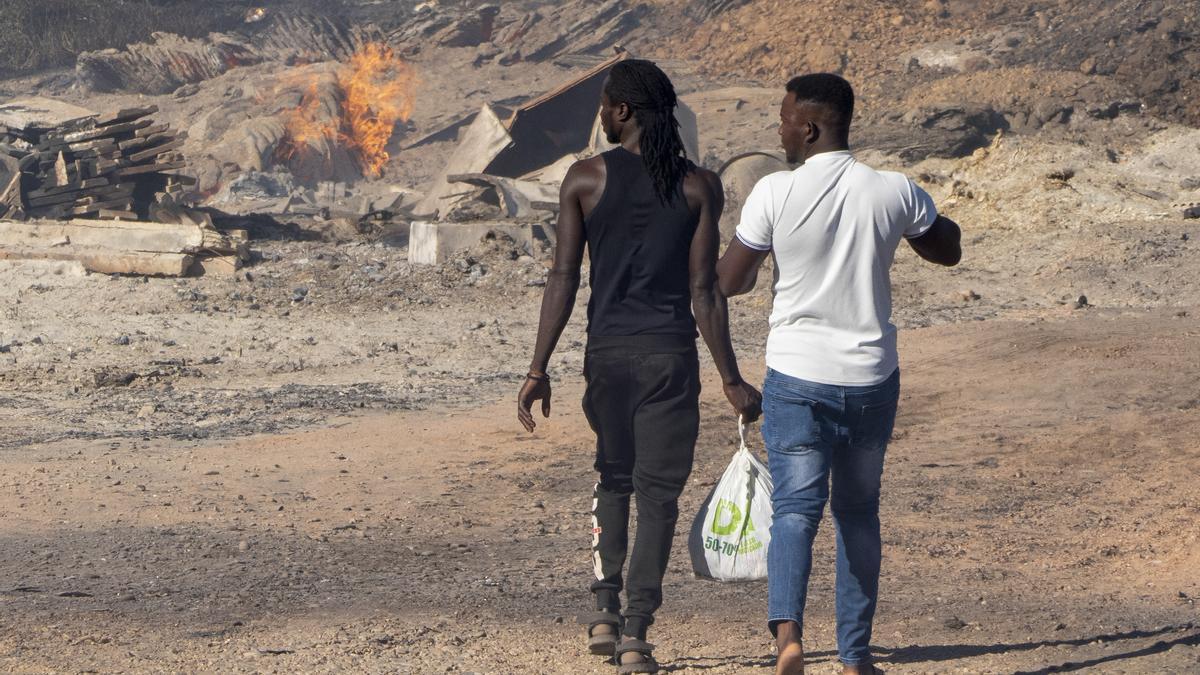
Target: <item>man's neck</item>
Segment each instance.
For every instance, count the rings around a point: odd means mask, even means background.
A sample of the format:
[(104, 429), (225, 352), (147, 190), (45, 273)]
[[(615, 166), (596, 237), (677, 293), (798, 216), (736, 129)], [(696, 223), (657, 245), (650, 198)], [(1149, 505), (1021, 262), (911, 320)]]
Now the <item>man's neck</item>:
[(809, 159), (817, 155), (835, 152), (845, 152), (849, 151), (848, 145), (843, 143), (825, 145), (824, 146), (814, 147), (805, 159)]
[(641, 134), (639, 129), (627, 129), (623, 135), (620, 144), (624, 149), (633, 154), (637, 155), (641, 155), (640, 140)]

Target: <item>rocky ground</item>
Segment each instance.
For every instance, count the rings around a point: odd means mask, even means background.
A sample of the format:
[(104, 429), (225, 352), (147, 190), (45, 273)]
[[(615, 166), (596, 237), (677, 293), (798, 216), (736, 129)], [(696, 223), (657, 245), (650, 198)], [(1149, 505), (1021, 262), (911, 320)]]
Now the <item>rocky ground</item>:
[[(510, 402), (530, 349), (548, 252), (491, 240), (439, 267), (412, 266), (406, 259), (402, 231), (361, 242), (262, 241), (258, 261), (236, 279), (125, 279), (63, 276), (27, 267), (5, 266), (0, 479), (8, 554), (0, 558), (6, 619), (0, 637), (5, 669), (17, 672), (75, 671), (376, 672), (603, 672), (610, 667), (582, 656), (572, 618), (585, 602), (590, 437), (577, 406), (584, 334), (577, 316), (552, 367), (561, 383), (554, 415), (532, 438), (518, 432)], [(1136, 191), (1171, 190), (1195, 170), (1195, 131), (1171, 127), (1128, 147), (1114, 164), (1098, 148), (1007, 138), (969, 159), (928, 161), (912, 168), (965, 230), (966, 260), (955, 270), (930, 269), (902, 251), (894, 276), (907, 387), (887, 477), (885, 594), (876, 641), (883, 666), (893, 672), (1141, 672), (1200, 668), (1195, 605), (1197, 459), (1195, 277), (1200, 226)], [(761, 626), (763, 586), (723, 586), (690, 579), (683, 540), (678, 541), (657, 641), (665, 664), (678, 672), (768, 672), (772, 653)], [(705, 395), (701, 458), (682, 510), (689, 515), (727, 462), (735, 432), (715, 385)], [(817, 671), (832, 669), (831, 540), (822, 538), (809, 633)], [(761, 289), (734, 304), (736, 341), (748, 371), (759, 378), (769, 292)]]
[[(307, 218), (255, 231), (253, 263), (234, 277), (159, 279), (73, 276), (55, 263), (0, 264), (0, 508), (0, 669), (9, 672), (380, 672), (609, 673), (613, 667), (585, 656), (573, 616), (586, 607), (591, 438), (579, 408), (584, 331), (578, 311), (551, 366), (556, 378), (555, 414), (531, 436), (519, 431), (511, 402), (529, 357), (551, 247), (489, 239), (435, 267), (408, 262), (406, 221), (377, 222), (366, 233)], [(692, 42), (771, 43), (769, 52), (699, 51), (664, 38), (673, 21), (696, 21), (675, 2), (662, 0), (629, 43), (636, 53), (660, 56), (700, 120), (702, 162), (715, 167), (742, 151), (774, 148), (781, 79), (793, 66), (818, 67), (817, 34), (865, 93), (855, 152), (867, 163), (911, 174), (964, 229), (964, 262), (952, 270), (931, 268), (903, 250), (892, 273), (905, 388), (886, 479), (884, 592), (874, 643), (883, 669), (899, 673), (1200, 672), (1198, 497), (1200, 406), (1196, 280), (1200, 274), (1200, 220), (1185, 217), (1186, 205), (1200, 203), (1200, 138), (1186, 94), (1133, 75), (1155, 52), (1178, 73), (1194, 61), (1193, 22), (1176, 3), (1111, 3), (1089, 16), (1081, 3), (993, 3), (973, 14), (952, 1), (914, 10), (871, 3), (847, 4), (854, 35), (831, 25), (790, 44), (781, 27), (798, 21), (789, 3), (754, 2), (708, 20)], [(663, 613), (651, 636), (669, 672), (767, 673), (774, 657), (762, 623), (766, 587), (695, 581), (681, 536), (676, 542)], [(541, 93), (586, 68), (586, 60), (474, 67), (476, 48), (445, 48), (412, 56), (424, 84), (380, 185), (418, 191), (454, 145), (405, 146), (485, 102)], [(195, 129), (188, 150), (206, 151), (206, 130), (226, 127), (289, 72), (270, 64), (231, 71), (182, 96), (86, 95), (60, 73), (0, 82), (7, 95), (41, 93), (103, 108), (153, 101), (176, 128)], [(699, 458), (681, 509), (690, 518), (732, 454), (736, 431), (707, 360)], [(807, 631), (814, 672), (834, 672), (831, 527), (820, 538)], [(749, 376), (760, 378), (770, 289), (760, 288), (733, 303), (734, 341)], [(1101, 51), (1124, 60), (1075, 63)]]
[[(8, 553), (2, 559), (5, 613), (0, 660), (8, 672), (611, 672), (611, 667), (586, 656), (571, 617), (585, 605), (591, 440), (577, 406), (579, 378), (564, 373), (554, 415), (532, 438), (517, 429), (508, 396), (479, 392), (472, 403), (441, 402), (424, 410), (332, 417), (305, 430), (222, 440), (179, 440), (157, 436), (56, 441), (6, 450), (0, 472)], [(1195, 318), (1171, 311), (1097, 309), (954, 324), (903, 333), (905, 395), (890, 458), (884, 507), (886, 565), (875, 651), (888, 672), (1190, 672), (1200, 665), (1200, 636), (1195, 625), (1198, 502), (1191, 477), (1197, 470), (1195, 360), (1181, 359), (1200, 334)], [(762, 624), (763, 585), (722, 585), (690, 579), (684, 541), (679, 536), (667, 584), (667, 602), (653, 636), (671, 672), (770, 672), (771, 652)], [(682, 510), (692, 514), (734, 449), (732, 421), (714, 385), (705, 395), (699, 458)], [(815, 672), (832, 672), (832, 541), (827, 527), (819, 540), (808, 634)]]
[[(1036, 69), (1039, 77), (1023, 79), (1027, 92), (1018, 98), (994, 87), (958, 87), (956, 103), (972, 102), (994, 105), (1001, 113), (1052, 105), (1105, 98), (1100, 90), (1119, 91), (1156, 114), (1194, 125), (1200, 120), (1200, 106), (1185, 85), (1200, 68), (1200, 53), (1196, 48), (1198, 26), (1194, 7), (1185, 2), (1116, 0), (1100, 3), (1078, 1), (994, 0), (983, 2), (936, 0), (914, 3), (821, 0), (801, 5), (777, 0), (750, 0), (697, 26), (695, 32), (677, 35), (658, 55), (690, 54), (703, 71), (718, 76), (734, 73), (763, 81), (783, 82), (795, 74), (811, 70), (841, 72), (860, 84), (872, 112), (882, 114), (899, 99), (924, 94), (937, 85), (973, 73), (1001, 74)], [(1065, 97), (1047, 97), (1044, 88), (1075, 77), (1077, 89)], [(665, 13), (694, 14), (693, 3), (658, 0)], [(724, 49), (712, 49), (714, 44), (729, 45)]]

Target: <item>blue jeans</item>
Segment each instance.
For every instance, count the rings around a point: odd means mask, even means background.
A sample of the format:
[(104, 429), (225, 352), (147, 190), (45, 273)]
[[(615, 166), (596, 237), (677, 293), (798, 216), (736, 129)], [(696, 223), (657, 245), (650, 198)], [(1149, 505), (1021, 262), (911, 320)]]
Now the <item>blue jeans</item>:
[(768, 557), (769, 581), (769, 623), (773, 633), (780, 622), (793, 621), (802, 628), (812, 558), (811, 549), (826, 502), (830, 499), (830, 478), (832, 474), (832, 510), (836, 531), (836, 605), (838, 652), (844, 665), (863, 665), (871, 662), (869, 647), (877, 601), (881, 556), (880, 523), (878, 513), (884, 454), (894, 425), (900, 388), (900, 375), (898, 370), (883, 383), (859, 388), (813, 383), (768, 369), (763, 391), (764, 422), (762, 431), (774, 486), (772, 497), (774, 513)]

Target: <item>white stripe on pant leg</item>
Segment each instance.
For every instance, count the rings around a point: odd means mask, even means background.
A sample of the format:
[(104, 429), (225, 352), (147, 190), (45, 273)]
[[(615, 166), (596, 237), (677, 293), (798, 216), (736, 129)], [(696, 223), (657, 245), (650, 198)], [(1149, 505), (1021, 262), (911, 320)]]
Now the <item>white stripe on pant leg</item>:
[(602, 531), (597, 518), (598, 501), (598, 490), (600, 486), (599, 482), (594, 486), (592, 511), (593, 557), (594, 574), (597, 580), (603, 580), (604, 578), (600, 553), (600, 535)]

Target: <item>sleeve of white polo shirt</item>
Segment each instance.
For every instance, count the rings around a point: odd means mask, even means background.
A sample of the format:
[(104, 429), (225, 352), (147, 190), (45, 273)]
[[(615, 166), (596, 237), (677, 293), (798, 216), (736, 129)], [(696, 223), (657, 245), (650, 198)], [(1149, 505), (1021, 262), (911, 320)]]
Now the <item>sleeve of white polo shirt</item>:
[(907, 193), (905, 199), (911, 214), (911, 219), (904, 232), (904, 237), (910, 239), (919, 237), (927, 232), (936, 220), (938, 213), (935, 203), (929, 194), (910, 179), (905, 179), (907, 184)]
[(758, 181), (743, 205), (740, 222), (736, 229), (735, 234), (742, 244), (752, 249), (760, 251), (768, 251), (772, 249), (773, 222), (773, 200), (768, 176)]

